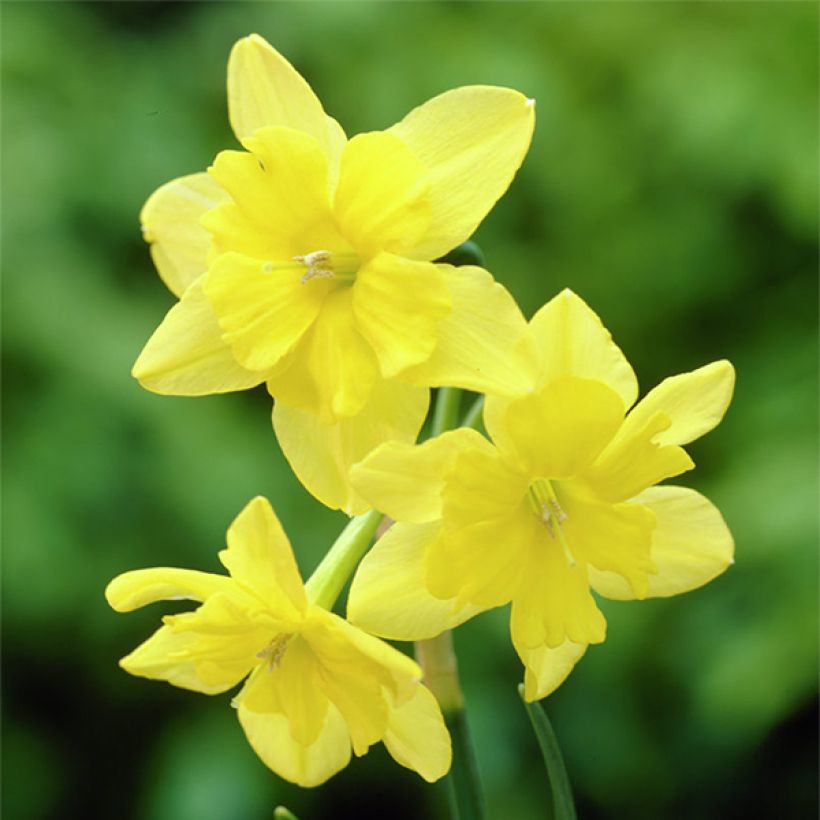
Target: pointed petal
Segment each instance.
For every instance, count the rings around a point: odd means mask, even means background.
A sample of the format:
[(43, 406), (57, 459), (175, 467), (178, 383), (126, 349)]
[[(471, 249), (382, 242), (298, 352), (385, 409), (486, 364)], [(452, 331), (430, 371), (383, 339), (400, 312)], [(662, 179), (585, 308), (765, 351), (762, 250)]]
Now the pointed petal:
[(450, 294), (441, 273), (434, 264), (409, 260), (383, 252), (363, 266), (358, 272), (353, 288), (353, 308), (358, 328), (378, 357), (382, 376), (390, 378), (409, 367), (429, 359), (437, 343), (437, 328), (451, 310)]
[(684, 445), (702, 436), (720, 423), (731, 400), (735, 381), (735, 372), (731, 362), (720, 360), (693, 371), (668, 378), (648, 393), (630, 413), (626, 421), (630, 429), (637, 429), (659, 411), (669, 416), (670, 426), (657, 434), (654, 440), (659, 445)]
[(464, 427), (445, 433), (416, 446), (395, 441), (382, 444), (351, 469), (350, 479), (357, 492), (384, 513), (397, 521), (419, 523), (441, 518), (442, 496), (445, 476), (459, 452), (473, 448), (489, 450), (492, 446), (476, 431)]
[(438, 326), (438, 342), (430, 358), (423, 363), (402, 373), (401, 379), (425, 386), (455, 386), (479, 392), (508, 394), (525, 392), (532, 382), (520, 346), (526, 331), (526, 323), (512, 296), (483, 269), (471, 266), (437, 265), (451, 294), (452, 311)]
[(362, 413), (369, 402), (379, 378), (378, 362), (372, 349), (358, 330), (352, 308), (352, 290), (348, 287), (341, 287), (329, 293), (325, 298), (320, 312), (309, 331), (287, 359), (269, 377), (267, 382), (268, 390), (277, 401), (306, 411), (318, 417), (326, 424)]
[(620, 396), (625, 409), (630, 408), (638, 396), (638, 383), (633, 369), (597, 315), (583, 300), (570, 290), (565, 289), (539, 310), (530, 321), (530, 328), (536, 348), (540, 384), (565, 376), (570, 376), (603, 382)]
[(254, 712), (240, 702), (237, 712), (240, 723), (251, 746), (264, 763), (279, 776), (302, 787), (312, 787), (320, 785), (347, 765), (351, 755), (350, 740), (346, 725), (340, 713), (332, 704), (328, 707), (319, 734), (309, 746), (303, 746), (292, 737), (287, 716), (276, 712)]
[(511, 616), (511, 629), (517, 651), (521, 656), (525, 649), (537, 649), (545, 645), (552, 648), (560, 647), (566, 641), (582, 644), (599, 643), (605, 639), (606, 623), (589, 590), (587, 566), (582, 561), (570, 566), (558, 543), (549, 537), (544, 529), (540, 543), (533, 544), (526, 562), (526, 572), (523, 582), (513, 598)]
[(315, 415), (277, 401), (273, 413), (273, 425), (283, 452), (301, 483), (326, 506), (355, 515), (366, 511), (370, 506), (351, 486), (348, 476), (350, 468), (381, 443), (392, 440), (409, 443), (415, 440), (426, 416), (429, 403), (429, 391), (397, 383), (378, 380), (366, 405), (357, 416), (341, 418), (332, 424), (325, 424)]
[(436, 699), (426, 687), (419, 685), (413, 698), (402, 705), (391, 710), (388, 729), (383, 739), (390, 754), (400, 765), (415, 771), (428, 782), (435, 782), (449, 771), (452, 760), (451, 740)]
[(424, 580), (425, 567), (424, 562), (425, 551), (429, 545), (434, 543), (440, 531), (440, 523), (434, 522), (420, 525), (398, 523), (394, 525), (378, 540), (359, 565), (350, 589), (347, 612), (350, 622), (372, 634), (394, 640), (421, 640), (434, 637), (447, 629), (453, 628), (481, 611), (478, 607), (467, 605), (458, 610), (454, 599), (444, 600), (435, 597), (427, 590)]
[(219, 251), (236, 250), (279, 263), (292, 263), (294, 257), (322, 249), (332, 251), (351, 250), (336, 228), (330, 208), (327, 159), (315, 139), (303, 133), (286, 128), (276, 127), (263, 129), (243, 141), (247, 151), (222, 151), (208, 171), (229, 194), (239, 210), (239, 215), (224, 205), (206, 216), (202, 222), (215, 236), (215, 245)]
[(303, 585), (289, 541), (276, 515), (267, 499), (257, 495), (239, 514), (228, 529), (227, 537), (228, 549), (221, 551), (219, 557), (233, 579), (257, 593), (275, 611), (284, 606), (284, 617), (294, 617), (294, 611), (303, 612), (307, 609), (307, 601)]
[(231, 580), (225, 576), (191, 570), (161, 567), (126, 572), (113, 579), (106, 588), (105, 595), (110, 607), (119, 612), (128, 612), (157, 601), (187, 599), (201, 602), (216, 592), (225, 592), (231, 588), (232, 584)]
[(405, 142), (426, 168), (432, 219), (428, 233), (409, 255), (421, 259), (436, 259), (470, 237), (480, 222), (507, 189), (529, 146), (534, 124), (534, 103), (518, 93), (504, 87), (470, 86), (451, 90), (432, 99), (412, 111), (390, 130)]
[[(667, 597), (695, 589), (707, 583), (727, 569), (733, 563), (734, 543), (730, 532), (717, 508), (704, 497), (692, 489), (673, 486), (651, 487), (633, 500), (648, 508), (656, 516), (656, 525), (652, 534), (651, 557), (657, 568), (657, 573), (648, 577), (648, 597)], [(635, 594), (623, 578), (613, 573), (591, 570), (590, 577), (595, 590), (606, 597), (621, 600), (633, 599)]]
[(274, 367), (299, 341), (317, 318), (322, 307), (322, 293), (301, 283), (302, 271), (297, 267), (281, 270), (269, 270), (257, 260), (234, 253), (224, 253), (216, 259), (204, 280), (204, 291), (218, 320), (224, 342), (229, 345), (237, 361), (248, 370), (265, 371)]
[(309, 134), (316, 139), (333, 164), (337, 164), (345, 141), (344, 133), (336, 121), (326, 115), (320, 102), (308, 84), (286, 59), (259, 35), (253, 34), (238, 41), (233, 47), (228, 64), (228, 102), (230, 123), (238, 139), (243, 140), (259, 129), (268, 126), (283, 126)]
[(264, 375), (244, 368), (236, 361), (230, 347), (223, 340), (218, 321), (202, 289), (202, 280), (198, 280), (187, 289), (181, 299), (169, 312), (144, 347), (133, 368), (132, 375), (147, 389), (160, 394), (193, 396), (241, 390), (256, 386), (264, 380)]
[(140, 220), (144, 239), (151, 244), (151, 254), (158, 271), (166, 286), (180, 298), (187, 287), (207, 271), (208, 255), (211, 239), (208, 232), (200, 223), (200, 219), (207, 211), (228, 200), (228, 195), (215, 180), (204, 172), (178, 178), (163, 185), (148, 198), (140, 214)]
[(514, 451), (530, 475), (553, 478), (568, 478), (578, 474), (593, 461), (613, 437), (623, 421), (624, 409), (622, 401), (613, 390), (600, 382), (572, 377), (562, 377), (549, 383), (538, 391), (513, 402), (509, 406), (503, 420), (506, 436), (514, 447)]
[(340, 176), (334, 199), (334, 210), (337, 222), (343, 234), (347, 237), (361, 257), (369, 257), (381, 251), (402, 254), (416, 245), (426, 232), (430, 221), (430, 206), (426, 196), (427, 190), (424, 167), (400, 138), (388, 132), (370, 132), (355, 136), (346, 144), (341, 160)]
[(599, 498), (614, 502), (630, 499), (645, 489), (667, 478), (678, 475), (694, 467), (692, 460), (682, 448), (676, 445), (658, 443), (658, 438), (671, 427), (671, 419), (661, 410), (648, 417), (641, 416), (640, 424), (625, 422), (617, 434), (602, 452), (591, 467), (585, 471), (583, 478)]
[(190, 653), (191, 646), (197, 641), (197, 637), (189, 632), (178, 633), (168, 626), (162, 626), (153, 635), (120, 661), (120, 666), (131, 675), (165, 681), (178, 687), (207, 694), (215, 694), (223, 692), (235, 685), (247, 673), (247, 669), (235, 680), (218, 683), (209, 682), (202, 679), (197, 671), (196, 664)]
[(566, 641), (555, 649), (544, 645), (534, 648), (515, 646), (525, 667), (525, 701), (530, 702), (542, 699), (553, 692), (564, 682), (587, 649), (586, 645)]

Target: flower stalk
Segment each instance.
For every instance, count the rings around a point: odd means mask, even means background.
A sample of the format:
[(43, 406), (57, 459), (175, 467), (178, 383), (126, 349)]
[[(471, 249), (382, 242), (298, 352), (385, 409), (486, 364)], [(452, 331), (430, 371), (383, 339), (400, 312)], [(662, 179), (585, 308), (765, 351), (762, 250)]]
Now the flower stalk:
[(305, 585), (306, 594), (311, 602), (326, 609), (331, 610), (343, 588), (372, 542), (374, 535), (383, 516), (379, 511), (374, 509), (351, 519), (322, 560)]
[[(451, 814), (454, 820), (484, 820), (486, 813), (477, 760), (469, 729), (464, 701), (460, 686), (451, 630), (447, 630), (434, 638), (415, 642), (415, 656), (423, 671), (425, 684), (432, 691), (439, 703), (453, 743), (453, 759), (451, 771), (447, 776)], [(458, 426), (461, 390), (443, 386), (438, 391), (431, 428), (431, 438)]]

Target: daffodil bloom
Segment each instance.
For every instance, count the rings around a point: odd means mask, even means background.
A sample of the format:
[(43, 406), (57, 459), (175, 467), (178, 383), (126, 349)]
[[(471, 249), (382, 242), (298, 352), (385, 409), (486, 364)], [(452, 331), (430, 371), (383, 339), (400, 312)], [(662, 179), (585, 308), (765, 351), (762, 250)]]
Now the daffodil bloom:
[(522, 389), (510, 357), (527, 325), (510, 295), (483, 268), (432, 263), (468, 238), (509, 185), (529, 146), (534, 122), (534, 102), (509, 89), (485, 86), (461, 87), (431, 99), (388, 130), (347, 137), (294, 68), (260, 36), (253, 35), (236, 43), (227, 68), (230, 124), (245, 150), (221, 152), (207, 172), (181, 177), (159, 188), (146, 202), (140, 218), (161, 278), (179, 299), (148, 342), (134, 366), (134, 375), (146, 388), (164, 394), (199, 395), (246, 389), (264, 382), (275, 401), (273, 424), (285, 455), (302, 483), (325, 504), (357, 514), (367, 507), (348, 485), (348, 468), (385, 440), (414, 441), (429, 407), (429, 387), (445, 384), (504, 395)]
[(362, 756), (371, 745), (381, 740), (395, 760), (432, 782), (447, 773), (451, 758), (450, 740), (435, 698), (420, 682), (421, 671), (413, 660), (312, 602), (303, 585), (289, 543), (268, 501), (259, 497), (250, 502), (227, 531), (227, 549), (219, 554), (229, 576), (172, 568), (155, 568), (128, 572), (113, 579), (105, 592), (110, 605), (118, 611), (129, 611), (159, 600), (191, 599), (202, 603), (195, 611), (165, 617), (159, 630), (119, 663), (127, 672), (207, 694), (222, 693), (248, 678), (233, 702), (246, 737), (260, 758), (281, 777), (303, 786), (317, 786), (348, 764), (352, 750)]
[(399, 443), (383, 444), (353, 469), (352, 481), (365, 498), (398, 522), (362, 561), (352, 586), (348, 607), (350, 621), (375, 634), (396, 639), (427, 639), (483, 610), (512, 602), (510, 625), (513, 643), (525, 666), (525, 696), (529, 701), (545, 696), (563, 681), (589, 644), (604, 641), (606, 624), (590, 590), (608, 598), (629, 599), (672, 595), (698, 587), (722, 572), (732, 562), (733, 540), (719, 512), (707, 499), (692, 489), (656, 484), (694, 467), (683, 446), (717, 426), (730, 402), (734, 381), (733, 366), (724, 360), (665, 380), (632, 408), (639, 392), (634, 372), (596, 315), (574, 294), (566, 290), (542, 308), (530, 322), (532, 390), (514, 399), (488, 398), (483, 417), (492, 443), (471, 429), (453, 430), (416, 447)]

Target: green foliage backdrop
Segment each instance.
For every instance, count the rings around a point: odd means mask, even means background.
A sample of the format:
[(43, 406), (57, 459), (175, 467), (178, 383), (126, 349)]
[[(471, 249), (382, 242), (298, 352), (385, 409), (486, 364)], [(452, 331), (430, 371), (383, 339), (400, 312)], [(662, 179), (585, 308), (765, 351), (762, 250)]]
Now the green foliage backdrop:
[[(369, 816), (442, 817), (444, 796), (376, 751), (318, 791), (303, 792), (278, 780), (252, 755), (225, 697), (209, 699), (129, 677), (115, 665), (157, 622), (157, 608), (123, 617), (108, 610), (101, 592), (111, 576), (129, 568), (167, 564), (214, 570), (226, 525), (252, 495), (263, 492), (274, 502), (307, 574), (344, 522), (301, 490), (276, 447), (265, 392), (190, 400), (149, 395), (128, 376), (134, 358), (172, 300), (154, 273), (136, 219), (143, 200), (159, 183), (204, 168), (219, 149), (235, 145), (227, 125), (224, 78), (228, 50), (236, 38), (257, 30), (293, 61), (349, 133), (388, 126), (416, 104), (452, 86), (476, 83), (511, 85), (538, 100), (535, 141), (514, 186), (476, 234), (491, 268), (529, 314), (567, 285), (599, 311), (648, 388), (665, 376), (726, 356), (738, 367), (737, 397), (723, 426), (691, 449), (699, 467), (689, 482), (717, 502), (737, 537), (737, 564), (722, 579), (682, 599), (605, 606), (610, 635), (546, 704), (562, 742), (583, 818), (811, 817), (816, 794), (817, 584), (817, 6), (812, 3), (3, 3), (3, 559), (4, 815), (11, 819), (84, 817), (154, 820), (253, 820), (283, 801), (302, 818)], [(544, 771), (515, 688), (520, 672), (499, 610), (472, 621), (455, 635), (492, 817), (526, 820), (547, 816)]]

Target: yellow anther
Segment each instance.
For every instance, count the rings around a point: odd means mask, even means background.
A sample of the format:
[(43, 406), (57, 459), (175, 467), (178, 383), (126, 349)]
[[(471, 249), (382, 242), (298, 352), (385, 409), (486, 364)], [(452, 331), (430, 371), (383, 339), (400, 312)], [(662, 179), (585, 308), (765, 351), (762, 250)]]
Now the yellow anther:
[(334, 270), (332, 264), (332, 256), (330, 251), (326, 250), (318, 250), (307, 254), (293, 257), (294, 261), (299, 262), (306, 266), (308, 270), (301, 278), (302, 285), (314, 278), (324, 278), (334, 276)]

